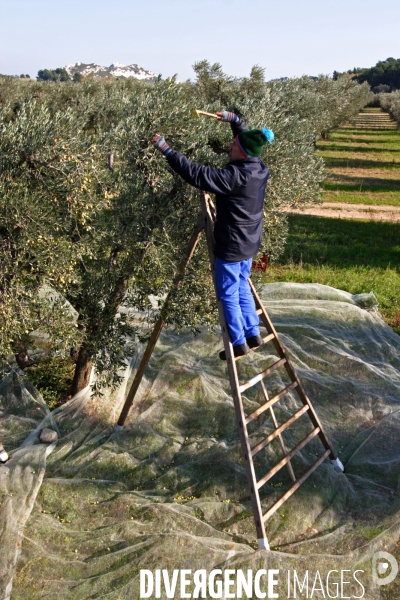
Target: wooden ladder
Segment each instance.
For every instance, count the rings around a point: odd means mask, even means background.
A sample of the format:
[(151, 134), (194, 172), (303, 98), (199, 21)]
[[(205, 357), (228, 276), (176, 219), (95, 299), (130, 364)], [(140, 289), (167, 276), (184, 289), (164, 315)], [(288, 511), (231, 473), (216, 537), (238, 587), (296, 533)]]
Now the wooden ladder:
[[(313, 407), (292, 365), (273, 325), (250, 279), (248, 280), (254, 297), (257, 312), (268, 334), (263, 338), (264, 344), (272, 342), (278, 355), (278, 360), (244, 383), (240, 383), (235, 362), (244, 357), (235, 357), (229, 336), (222, 303), (217, 294), (217, 302), (232, 394), (241, 443), (257, 534), (259, 549), (270, 550), (264, 524), (300, 486), (328, 456), (337, 471), (344, 471), (343, 465), (335, 454)], [(263, 514), (259, 494), (259, 490), (285, 465), (294, 484)], [(300, 477), (296, 477), (290, 460), (318, 435), (324, 450), (315, 462)], [(279, 441), (283, 457), (269, 472), (257, 480), (253, 458), (257, 454), (275, 439)], [(212, 274), (215, 286), (215, 262), (213, 233), (215, 216), (215, 211), (211, 198), (205, 193), (201, 201)], [(308, 415), (312, 425), (312, 431), (290, 450), (286, 448), (282, 433), (304, 415)], [(282, 398), (292, 390), (296, 392), (303, 406), (281, 425), (278, 425), (273, 406)], [(274, 429), (264, 440), (251, 447), (247, 426), (269, 410)], [(290, 383), (270, 399), (263, 379), (280, 367), (284, 368), (290, 379)], [(258, 383), (260, 384), (265, 403), (248, 415), (244, 412), (242, 393)]]
[[(270, 550), (264, 524), (300, 486), (317, 467), (329, 456), (336, 470), (344, 471), (343, 465), (336, 456), (329, 442), (313, 407), (309, 400), (266, 311), (250, 279), (248, 280), (254, 297), (257, 312), (268, 334), (263, 338), (264, 344), (272, 343), (278, 355), (278, 360), (244, 383), (239, 382), (236, 361), (244, 357), (234, 357), (221, 301), (216, 293), (219, 316), (227, 362), (230, 383), (250, 494), (258, 540), (259, 549)], [(202, 214), (190, 240), (187, 253), (179, 266), (171, 289), (165, 301), (146, 348), (115, 428), (116, 432), (122, 429), (159, 336), (164, 325), (175, 290), (183, 280), (185, 271), (192, 257), (203, 230), (206, 234), (212, 274), (215, 286), (214, 224), (215, 220), (215, 209), (209, 194), (202, 194), (201, 199)], [(293, 485), (263, 515), (259, 491), (283, 466), (287, 466)], [(304, 474), (297, 478), (290, 460), (318, 435), (325, 450)], [(257, 480), (253, 458), (276, 438), (279, 443), (283, 457), (269, 472)], [(313, 427), (312, 431), (293, 448), (288, 450), (281, 434), (304, 415), (308, 415)], [(263, 440), (251, 448), (247, 426), (266, 412), (268, 410), (275, 429)], [(303, 406), (279, 426), (274, 410), (274, 405), (292, 390), (297, 394)], [(284, 368), (290, 379), (290, 383), (270, 399), (263, 379), (280, 367)], [(259, 383), (265, 402), (249, 415), (244, 412), (242, 393)]]

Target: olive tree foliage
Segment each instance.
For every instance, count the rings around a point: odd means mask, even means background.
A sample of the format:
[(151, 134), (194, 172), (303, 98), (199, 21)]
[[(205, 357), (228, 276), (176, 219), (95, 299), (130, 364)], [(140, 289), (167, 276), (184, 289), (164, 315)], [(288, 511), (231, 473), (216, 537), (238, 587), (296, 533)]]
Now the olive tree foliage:
[[(315, 78), (306, 77), (265, 82), (263, 69), (257, 66), (253, 68), (248, 78), (235, 79), (225, 75), (219, 64), (210, 65), (206, 60), (193, 65), (198, 80), (193, 91), (198, 102), (207, 104), (207, 110), (216, 110), (222, 105), (244, 117), (250, 127), (270, 127), (275, 133), (274, 145), (265, 147), (262, 157), (269, 168), (271, 174), (267, 190), (262, 253), (267, 252), (273, 261), (283, 252), (287, 231), (287, 218), (285, 213), (280, 212), (282, 208), (318, 201), (320, 197), (320, 183), (323, 178), (323, 161), (314, 153), (315, 141), (332, 129), (352, 119), (371, 97), (368, 84), (359, 85), (345, 77), (335, 81), (325, 75)], [(219, 129), (219, 148), (229, 141), (230, 131)], [(218, 142), (214, 139), (214, 147), (218, 149)]]
[(382, 93), (378, 95), (379, 99), (380, 106), (391, 115), (393, 119), (397, 121), (399, 128), (400, 126), (400, 91), (395, 91), (390, 93)]
[[(311, 98), (320, 103), (318, 88), (300, 80), (265, 84), (262, 68), (254, 67), (249, 77), (239, 79), (226, 76), (219, 65), (195, 64), (196, 82), (177, 83), (174, 78), (149, 84), (135, 81), (67, 83), (33, 82), (23, 88), (10, 81), (0, 82), (0, 233), (1, 237), (0, 314), (0, 353), (5, 357), (20, 343), (28, 344), (31, 331), (47, 332), (57, 351), (72, 346), (77, 363), (72, 392), (85, 386), (93, 363), (97, 369), (100, 384), (118, 384), (118, 370), (133, 353), (135, 336), (139, 334), (127, 316), (131, 307), (148, 313), (150, 321), (157, 317), (150, 298), (164, 298), (186, 252), (200, 211), (199, 192), (174, 173), (163, 156), (150, 143), (156, 130), (164, 135), (171, 146), (195, 162), (219, 168), (226, 164), (226, 149), (231, 139), (230, 125), (211, 119), (191, 117), (195, 107), (212, 112), (226, 108), (241, 114), (251, 128), (266, 126), (275, 131), (275, 144), (265, 147), (262, 158), (270, 169), (265, 208), (265, 229), (262, 250), (275, 259), (282, 252), (288, 227), (280, 208), (318, 200), (323, 166), (313, 149), (320, 128), (319, 111), (311, 112)], [(196, 329), (217, 320), (205, 241), (202, 240), (169, 309), (168, 324)], [(44, 289), (56, 290), (59, 300), (51, 303), (42, 297)], [(62, 299), (69, 301), (79, 317), (74, 324)], [(109, 168), (109, 154), (114, 155), (113, 170)]]
[[(111, 174), (107, 166), (109, 132), (97, 126), (103, 117), (100, 104), (89, 97), (75, 109), (54, 110), (53, 102), (39, 102), (33, 98), (26, 100), (14, 111), (9, 103), (2, 106), (0, 120), (0, 195), (2, 207), (0, 222), (3, 254), (0, 287), (2, 296), (1, 325), (2, 336), (1, 352), (3, 356), (29, 343), (29, 334), (36, 330), (48, 334), (58, 350), (73, 346), (77, 359), (77, 386), (85, 384), (94, 354), (99, 356), (100, 365), (107, 367), (112, 362), (112, 373), (120, 362), (121, 346), (132, 332), (132, 327), (114, 318), (126, 290), (124, 277), (114, 266), (118, 252), (113, 243), (119, 229), (117, 206), (111, 199), (114, 188)], [(50, 302), (43, 296), (47, 288), (59, 292), (59, 301)], [(78, 314), (77, 324), (72, 322), (70, 311), (61, 298), (68, 300)], [(100, 348), (108, 351), (106, 365), (100, 359)]]
[[(79, 274), (75, 267), (88, 253), (89, 246), (84, 244), (88, 214), (95, 208), (103, 208), (102, 183), (94, 166), (94, 149), (89, 138), (80, 135), (84, 120), (70, 109), (53, 115), (45, 105), (32, 99), (22, 105), (16, 116), (8, 103), (0, 107), (0, 233), (1, 255), (0, 286), (0, 352), (3, 357), (29, 342), (29, 334), (37, 329), (46, 334), (61, 348), (67, 348), (78, 336), (70, 311), (61, 298), (71, 286), (79, 286)], [(45, 284), (58, 292), (51, 303), (44, 298)]]
[(314, 78), (304, 76), (300, 78), (280, 81), (276, 80), (269, 83), (268, 87), (275, 92), (284, 96), (284, 112), (291, 114), (297, 114), (301, 119), (305, 119), (318, 137), (325, 137), (329, 131), (355, 118), (359, 111), (371, 100), (371, 93), (367, 83), (360, 85), (345, 76), (335, 80), (325, 76)]
[[(287, 233), (287, 215), (281, 212), (281, 208), (317, 201), (321, 198), (319, 185), (323, 178), (323, 162), (314, 152), (315, 133), (311, 124), (299, 116), (293, 106), (286, 110), (286, 103), (291, 100), (288, 90), (291, 86), (272, 86), (265, 84), (263, 70), (259, 67), (253, 67), (249, 77), (234, 80), (224, 75), (219, 65), (210, 65), (206, 60), (194, 66), (197, 78), (194, 94), (199, 104), (203, 96), (207, 102), (205, 110), (216, 111), (222, 105), (235, 112), (245, 119), (250, 128), (268, 127), (274, 131), (275, 137), (274, 144), (264, 146), (262, 158), (269, 168), (270, 172), (265, 204), (264, 232), (263, 241), (260, 253), (268, 253), (271, 260), (277, 259), (283, 251)], [(231, 129), (217, 124), (211, 136), (211, 142), (214, 149), (226, 147), (231, 139)], [(293, 86), (297, 85), (297, 80), (293, 80)]]
[[(104, 89), (99, 95), (99, 86), (91, 87), (86, 97), (78, 99), (72, 92), (67, 104), (76, 106), (61, 110), (51, 97), (40, 102), (32, 98), (18, 104), (17, 110), (7, 102), (2, 108), (0, 146), (1, 159), (2, 245), (7, 253), (1, 261), (9, 267), (1, 280), (2, 307), (8, 307), (1, 314), (11, 328), (2, 340), (2, 356), (12, 351), (15, 342), (37, 329), (52, 335), (56, 346), (61, 338), (65, 345), (73, 343), (77, 360), (75, 385), (77, 389), (86, 383), (93, 360), (107, 383), (118, 383), (117, 369), (130, 353), (126, 340), (136, 332), (127, 321), (116, 317), (122, 305), (149, 308), (148, 295), (167, 292), (176, 264), (180, 259), (187, 229), (192, 229), (190, 203), (179, 188), (166, 191), (160, 180), (160, 156), (150, 143), (150, 136), (155, 132), (150, 111), (164, 100), (170, 129), (176, 128), (182, 115), (177, 103), (183, 98), (175, 82), (161, 84), (147, 95), (145, 85), (138, 96), (127, 85)], [(38, 309), (38, 291), (49, 285), (70, 302), (79, 315), (75, 337), (71, 321), (61, 314), (62, 303), (56, 303), (51, 307), (42, 300)], [(111, 150), (116, 157), (114, 174), (107, 168), (107, 159)], [(23, 297), (18, 312), (15, 294), (18, 290)], [(23, 232), (15, 243), (17, 224)], [(7, 320), (8, 312), (13, 312), (14, 321)], [(194, 285), (201, 286), (197, 277)], [(59, 322), (61, 329), (54, 327)]]

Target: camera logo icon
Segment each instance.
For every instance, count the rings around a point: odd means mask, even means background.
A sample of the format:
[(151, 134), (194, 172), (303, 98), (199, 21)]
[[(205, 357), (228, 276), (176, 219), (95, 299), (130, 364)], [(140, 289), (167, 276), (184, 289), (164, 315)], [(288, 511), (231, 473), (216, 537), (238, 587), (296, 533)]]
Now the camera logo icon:
[(387, 552), (379, 551), (374, 554), (372, 560), (372, 574), (373, 582), (378, 585), (386, 585), (394, 581), (398, 573), (398, 563), (394, 556)]

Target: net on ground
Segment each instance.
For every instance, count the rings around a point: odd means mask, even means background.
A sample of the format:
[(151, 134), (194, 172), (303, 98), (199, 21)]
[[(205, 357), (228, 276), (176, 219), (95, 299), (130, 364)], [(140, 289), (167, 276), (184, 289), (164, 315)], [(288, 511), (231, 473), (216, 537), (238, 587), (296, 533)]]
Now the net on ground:
[[(345, 474), (337, 473), (327, 459), (266, 525), (273, 553), (257, 552), (254, 526), (226, 367), (217, 357), (222, 344), (219, 334), (206, 331), (195, 337), (185, 332), (163, 331), (123, 431), (113, 432), (127, 386), (132, 379), (142, 348), (127, 370), (124, 384), (116, 393), (95, 399), (86, 390), (50, 414), (42, 399), (21, 374), (11, 373), (0, 385), (0, 438), (12, 458), (0, 468), (0, 541), (3, 559), (0, 566), (0, 597), (16, 600), (41, 598), (80, 599), (92, 598), (139, 599), (139, 569), (252, 569), (309, 570), (311, 579), (317, 570), (364, 569), (365, 598), (379, 598), (370, 576), (371, 557), (377, 550), (393, 548), (399, 537), (398, 479), (399, 475), (400, 338), (381, 320), (373, 294), (353, 295), (322, 285), (272, 284), (261, 287), (261, 298), (287, 350), (331, 442), (345, 466)], [(284, 469), (263, 487), (263, 507), (268, 508), (292, 483)], [(288, 449), (304, 436), (306, 424), (300, 419), (283, 436)], [(269, 470), (281, 457), (280, 446), (272, 444), (260, 458), (260, 467)], [(274, 427), (267, 415), (251, 429), (252, 446)], [(260, 358), (255, 353), (241, 361), (242, 379), (258, 372)], [(311, 444), (293, 460), (294, 469), (305, 470), (315, 459)], [(295, 396), (288, 395), (277, 404), (276, 415), (280, 422), (294, 409)], [(39, 434), (45, 425), (60, 432), (59, 442), (50, 446), (39, 443)], [(244, 394), (248, 413), (264, 401), (256, 386)], [(271, 395), (285, 384), (277, 371), (269, 379)], [(349, 595), (362, 593), (354, 581), (345, 588)], [(265, 363), (267, 349), (259, 349)], [(286, 579), (282, 576), (282, 592), (286, 591)]]

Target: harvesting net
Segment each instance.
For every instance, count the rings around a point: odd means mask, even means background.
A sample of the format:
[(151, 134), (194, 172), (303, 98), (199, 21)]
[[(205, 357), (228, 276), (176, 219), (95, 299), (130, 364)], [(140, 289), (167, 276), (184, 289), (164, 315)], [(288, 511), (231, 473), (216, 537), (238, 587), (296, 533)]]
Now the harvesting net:
[[(11, 373), (1, 384), (1, 440), (12, 458), (0, 468), (1, 515), (0, 520), (0, 597), (17, 599), (56, 598), (76, 600), (90, 598), (139, 599), (139, 570), (207, 569), (280, 569), (279, 592), (287, 598), (287, 569), (295, 570), (313, 582), (318, 569), (323, 580), (329, 570), (339, 570), (330, 577), (340, 581), (340, 570), (365, 570), (357, 575), (365, 588), (364, 598), (379, 598), (380, 589), (371, 579), (371, 556), (379, 550), (393, 551), (399, 536), (398, 465), (399, 461), (400, 339), (381, 319), (374, 294), (352, 295), (323, 285), (271, 284), (261, 287), (261, 296), (333, 446), (347, 469), (345, 474), (335, 472), (330, 462), (326, 460), (268, 522), (267, 533), (273, 551), (268, 554), (256, 550), (255, 530), (225, 365), (217, 357), (222, 345), (220, 335), (205, 330), (195, 337), (184, 332), (164, 331), (153, 355), (125, 427), (121, 432), (112, 431), (142, 352), (142, 346), (126, 372), (124, 383), (116, 393), (93, 399), (87, 389), (51, 413), (21, 373)], [(263, 504), (266, 509), (291, 485), (285, 468), (263, 488)], [(259, 371), (260, 362), (273, 354), (267, 345), (239, 363), (242, 379)], [(301, 473), (315, 460), (316, 446), (306, 446), (292, 464)], [(305, 434), (307, 423), (301, 419), (283, 435), (289, 449)], [(293, 411), (297, 397), (288, 395), (278, 403), (276, 413), (280, 423)], [(251, 431), (252, 445), (271, 431), (272, 424), (267, 414)], [(50, 446), (39, 443), (39, 433), (46, 425), (60, 432), (59, 442)], [(279, 447), (272, 444), (261, 459), (265, 472), (281, 458)], [(255, 387), (244, 394), (247, 412), (262, 403), (260, 392)], [(361, 596), (361, 586), (347, 573), (344, 596)], [(266, 382), (270, 391), (282, 388), (281, 373), (276, 370)], [(315, 591), (312, 597), (323, 598), (323, 591)], [(167, 597), (162, 587), (161, 598)]]

